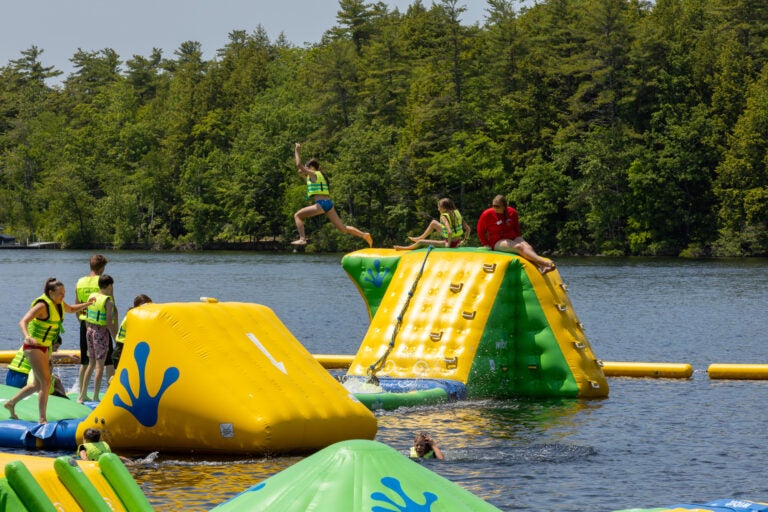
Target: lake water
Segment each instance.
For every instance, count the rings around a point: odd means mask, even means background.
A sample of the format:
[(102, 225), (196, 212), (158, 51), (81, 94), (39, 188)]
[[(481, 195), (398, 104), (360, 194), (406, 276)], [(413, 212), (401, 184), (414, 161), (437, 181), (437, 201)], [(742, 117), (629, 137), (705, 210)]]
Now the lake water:
[[(688, 261), (648, 259), (561, 258), (557, 262), (576, 312), (583, 323), (596, 357), (606, 361), (688, 362), (694, 366), (694, 377), (684, 380), (610, 378), (610, 398), (599, 400), (487, 400), (377, 413), (379, 429), (376, 439), (406, 453), (415, 430), (430, 430), (444, 449), (446, 461), (428, 463), (430, 468), (505, 511), (603, 511), (709, 501), (728, 497), (768, 502), (768, 480), (761, 470), (768, 443), (768, 381), (711, 381), (705, 372), (710, 363), (768, 363), (768, 260)], [(369, 320), (361, 297), (340, 266), (341, 255), (226, 253), (186, 253), (104, 252), (110, 261), (106, 271), (115, 278), (115, 299), (122, 315), (138, 292), (150, 295), (156, 302), (193, 301), (208, 295), (220, 300), (254, 302), (270, 306), (291, 331), (312, 353), (353, 354), (364, 336)], [(245, 458), (198, 458), (161, 452), (153, 461), (129, 468), (157, 510), (207, 510), (263, 479), (297, 462), (301, 457)], [(0, 349), (17, 349), (20, 342), (18, 323), (48, 276), (60, 278), (67, 287), (67, 302), (73, 302), (75, 281), (87, 272), (90, 253), (77, 251), (0, 250)], [(64, 349), (76, 348), (78, 327), (72, 314), (67, 317)], [(75, 367), (60, 368), (66, 386), (75, 385)]]

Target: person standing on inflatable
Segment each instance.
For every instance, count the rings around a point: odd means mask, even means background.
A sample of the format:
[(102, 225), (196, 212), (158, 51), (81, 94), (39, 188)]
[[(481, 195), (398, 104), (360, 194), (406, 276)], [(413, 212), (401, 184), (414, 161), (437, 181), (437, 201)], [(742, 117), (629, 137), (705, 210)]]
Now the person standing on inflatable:
[(355, 227), (344, 224), (336, 211), (329, 194), (329, 181), (323, 170), (321, 170), (319, 162), (315, 159), (308, 160), (306, 164), (302, 164), (300, 154), (300, 143), (295, 143), (295, 160), (300, 177), (305, 178), (307, 187), (307, 199), (314, 201), (313, 205), (302, 208), (293, 215), (299, 235), (299, 239), (292, 242), (292, 245), (307, 245), (305, 230), (304, 219), (325, 214), (338, 231), (359, 237), (365, 240), (369, 247), (373, 246), (370, 233), (364, 232)]
[(93, 400), (98, 401), (105, 363), (112, 339), (117, 336), (117, 311), (113, 297), (113, 278), (106, 274), (99, 276), (99, 292), (93, 293), (89, 299), (93, 299), (93, 303), (88, 306), (86, 320), (88, 325), (86, 334), (88, 349), (89, 363), (83, 379), (80, 384), (80, 393), (78, 399), (81, 403), (89, 400), (87, 393), (92, 373), (94, 377), (94, 395)]
[[(91, 255), (89, 262), (90, 268), (90, 273), (82, 277), (77, 281), (75, 290), (77, 302), (86, 302), (91, 295), (99, 291), (98, 281), (100, 276), (104, 273), (106, 265), (108, 261), (106, 257), (100, 254)], [(87, 329), (86, 314), (84, 312), (78, 315), (78, 319), (80, 322), (80, 364), (78, 378), (78, 382), (83, 383), (86, 369), (89, 363), (86, 335)], [(111, 364), (111, 359), (112, 345), (110, 345), (107, 368), (107, 379), (113, 373)]]
[(33, 382), (27, 384), (13, 397), (3, 405), (9, 412), (10, 419), (18, 419), (15, 410), (15, 405), (21, 400), (38, 391), (39, 423), (43, 424), (47, 423), (46, 412), (51, 381), (50, 358), (51, 347), (63, 331), (63, 322), (64, 312), (75, 313), (87, 308), (92, 302), (79, 303), (71, 306), (64, 302), (65, 290), (63, 283), (55, 278), (49, 278), (44, 285), (44, 293), (33, 301), (31, 307), (18, 324), (24, 337), (23, 351), (31, 366), (31, 370), (35, 378)]
[(515, 253), (534, 263), (541, 273), (548, 273), (557, 267), (553, 261), (543, 258), (536, 253), (531, 245), (522, 238), (517, 212), (514, 208), (508, 206), (506, 199), (503, 195), (497, 195), (492, 202), (492, 206), (484, 211), (478, 220), (477, 233), (481, 244), (491, 250)]

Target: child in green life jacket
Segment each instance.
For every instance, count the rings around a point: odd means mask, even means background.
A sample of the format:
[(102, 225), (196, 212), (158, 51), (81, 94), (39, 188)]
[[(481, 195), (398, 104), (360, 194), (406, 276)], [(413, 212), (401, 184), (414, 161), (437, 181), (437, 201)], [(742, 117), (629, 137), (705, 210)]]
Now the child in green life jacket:
[(78, 451), (81, 460), (86, 460), (97, 461), (100, 455), (104, 453), (111, 453), (111, 450), (109, 446), (105, 441), (101, 441), (101, 430), (93, 428), (87, 428), (84, 433), (84, 443), (79, 446)]
[(410, 450), (410, 458), (418, 459), (429, 458), (435, 458), (442, 461), (444, 457), (438, 445), (427, 431), (416, 434), (414, 440), (414, 444)]
[[(89, 428), (84, 431), (83, 438), (85, 439), (83, 444), (79, 445), (78, 450), (79, 458), (82, 460), (98, 461), (99, 457), (105, 453), (112, 453), (108, 443), (101, 441), (101, 430), (94, 428)], [(120, 456), (120, 460), (124, 463), (132, 463), (133, 461), (124, 457)]]

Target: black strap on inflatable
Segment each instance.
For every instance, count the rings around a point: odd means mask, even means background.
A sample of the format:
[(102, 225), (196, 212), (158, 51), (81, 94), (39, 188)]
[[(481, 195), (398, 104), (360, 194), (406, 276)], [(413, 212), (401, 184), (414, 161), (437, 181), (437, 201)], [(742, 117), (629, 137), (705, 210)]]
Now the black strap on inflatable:
[(407, 299), (397, 318), (397, 322), (394, 328), (388, 348), (379, 360), (375, 363), (371, 365), (367, 371), (367, 383), (371, 384), (378, 385), (379, 381), (376, 374), (384, 365), (395, 344), (396, 338), (402, 324), (404, 315), (408, 308), (415, 291), (416, 287), (422, 276), (427, 259), (433, 247), (429, 244), (425, 256), (418, 274), (411, 287), (408, 293)]

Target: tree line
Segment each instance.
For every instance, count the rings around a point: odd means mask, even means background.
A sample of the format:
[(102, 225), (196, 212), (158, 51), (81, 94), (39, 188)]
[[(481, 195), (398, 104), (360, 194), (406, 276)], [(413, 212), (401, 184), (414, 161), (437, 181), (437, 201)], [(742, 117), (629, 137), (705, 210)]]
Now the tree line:
[[(499, 192), (519, 211), (525, 238), (544, 254), (715, 256), (768, 256), (768, 39), (768, 2), (756, 0), (545, 0), (529, 5), (511, 0), (487, 0), (483, 23), (463, 24), (459, 0), (414, 1), (405, 12), (361, 0), (340, 0), (336, 24), (315, 44), (297, 48), (281, 35), (272, 42), (261, 25), (251, 32), (235, 29), (213, 59), (205, 60), (200, 43), (186, 40), (169, 58), (158, 49), (123, 60), (114, 50), (78, 51), (71, 59), (75, 70), (54, 86), (49, 84), (63, 73), (44, 63), (44, 50), (33, 46), (0, 69), (0, 226), (20, 239), (59, 241), (67, 247), (205, 248), (220, 244), (296, 238), (292, 214), (305, 204), (305, 189), (293, 162), (293, 143), (301, 141), (303, 156), (318, 158), (330, 177), (332, 195), (342, 220), (372, 233), (376, 247), (402, 243), (437, 215), (436, 200), (450, 196), (471, 225)], [(360, 247), (359, 239), (339, 235), (327, 221), (310, 221), (311, 250), (342, 251)]]

